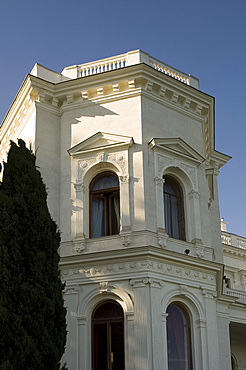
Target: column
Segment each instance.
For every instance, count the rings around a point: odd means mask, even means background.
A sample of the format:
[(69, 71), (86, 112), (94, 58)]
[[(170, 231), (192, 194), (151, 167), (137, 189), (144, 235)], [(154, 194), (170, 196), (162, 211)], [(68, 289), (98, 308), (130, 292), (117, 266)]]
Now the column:
[(125, 175), (123, 176), (119, 176), (120, 182), (120, 203), (121, 223), (121, 230), (128, 229), (129, 231), (130, 227), (130, 206), (129, 191), (129, 187), (130, 179), (129, 175)]
[(167, 343), (167, 318), (168, 314), (167, 313), (163, 313), (162, 316), (162, 321), (163, 339), (163, 369), (168, 369), (168, 360)]
[(218, 312), (217, 315), (218, 330), (219, 342), (219, 361), (220, 367), (217, 369), (222, 370), (230, 370), (231, 368), (231, 350), (230, 343), (229, 322), (230, 324), (229, 316), (230, 315), (225, 312)]
[(161, 281), (147, 277), (141, 279), (131, 280), (130, 282), (133, 287), (134, 295), (134, 306), (135, 310), (134, 317), (134, 334), (135, 356), (135, 368), (139, 370), (163, 370), (164, 357), (163, 352), (163, 338), (161, 310), (160, 293)]
[(162, 178), (156, 176), (155, 178), (156, 190), (156, 200), (157, 226), (158, 230), (163, 230), (164, 233), (165, 231), (165, 222), (164, 209), (163, 190), (163, 184), (165, 180)]
[(67, 337), (66, 348), (64, 356), (64, 362), (66, 362), (69, 369), (78, 369), (78, 354), (77, 331), (77, 315), (78, 287), (70, 287), (65, 289), (64, 298), (65, 303), (65, 307), (67, 307), (67, 317), (66, 315), (67, 323), (67, 332), (68, 330)]
[(78, 318), (78, 369), (81, 370), (88, 368), (89, 368), (90, 358), (91, 353), (90, 348), (90, 347), (88, 349), (88, 344), (90, 345), (91, 341), (89, 340), (91, 339), (86, 336), (86, 317), (84, 316)]
[(195, 322), (196, 326), (196, 330), (194, 333), (194, 340), (196, 344), (195, 347), (195, 352), (196, 364), (197, 368), (200, 368), (204, 370), (209, 370), (208, 367), (208, 358), (207, 337), (207, 324), (205, 319), (199, 319)]
[(125, 339), (126, 343), (125, 344), (126, 352), (126, 356), (125, 360), (126, 360), (125, 368), (128, 370), (135, 370), (135, 355), (134, 336), (134, 313), (132, 312), (127, 312), (125, 316)]
[[(216, 304), (215, 300), (216, 292), (208, 290), (203, 290), (205, 306), (207, 325), (207, 343), (208, 365), (208, 369), (220, 369), (219, 358), (218, 353), (219, 355), (219, 347), (218, 342), (219, 340), (217, 327)], [(202, 351), (206, 348), (202, 346)], [(227, 367), (223, 369), (223, 370), (227, 370)], [(206, 352), (205, 355), (206, 357)]]
[(74, 185), (76, 192), (76, 235), (74, 240), (75, 250), (79, 253), (83, 252), (85, 248), (84, 224), (83, 216), (84, 212), (84, 205), (83, 200), (84, 202), (84, 185), (81, 183), (76, 183)]
[(201, 227), (200, 208), (200, 202), (199, 200), (200, 196), (199, 192), (193, 189), (192, 189), (189, 194), (189, 199), (191, 203), (192, 201), (192, 205), (190, 208), (192, 209), (193, 213), (192, 221), (194, 226), (193, 227), (191, 239), (193, 241), (197, 241), (201, 243)]

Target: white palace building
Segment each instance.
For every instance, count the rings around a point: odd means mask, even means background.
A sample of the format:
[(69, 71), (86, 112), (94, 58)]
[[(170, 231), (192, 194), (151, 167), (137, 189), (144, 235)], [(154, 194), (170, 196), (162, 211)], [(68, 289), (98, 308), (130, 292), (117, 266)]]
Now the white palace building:
[(226, 232), (226, 223), (222, 220), (222, 233), (218, 202), (217, 179), (220, 169), (231, 157), (216, 151), (214, 144), (214, 98), (199, 90), (199, 80), (164, 63), (139, 50), (83, 64), (66, 67), (60, 74), (36, 64), (21, 86), (0, 128), (0, 158), (5, 161), (10, 141), (21, 137), (37, 154), (37, 162), (48, 189), (48, 203), (51, 214), (61, 230), (60, 267), (66, 286), (64, 294), (67, 311), (67, 343), (63, 361), (72, 370), (246, 370), (246, 239)]

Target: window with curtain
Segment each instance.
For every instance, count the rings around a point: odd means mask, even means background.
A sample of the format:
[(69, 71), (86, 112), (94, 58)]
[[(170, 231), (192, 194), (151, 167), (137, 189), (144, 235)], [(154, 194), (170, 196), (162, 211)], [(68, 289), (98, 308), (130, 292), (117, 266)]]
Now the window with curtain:
[(182, 189), (180, 185), (173, 177), (169, 176), (164, 176), (163, 192), (164, 198), (165, 226), (166, 233), (171, 237), (177, 239), (184, 240), (186, 239), (185, 234), (184, 206)]
[(94, 311), (92, 315), (92, 370), (125, 370), (124, 359), (124, 314), (121, 306), (117, 302), (109, 301), (98, 306)]
[(120, 230), (120, 219), (119, 196), (119, 182), (118, 178), (114, 173), (110, 172), (103, 172), (95, 177), (91, 182), (90, 187), (90, 237), (95, 238), (110, 235), (118, 234)]
[(168, 362), (168, 370), (192, 370), (191, 338), (190, 323), (189, 316), (186, 310), (180, 305), (176, 303), (173, 303), (168, 306), (167, 311), (168, 314), (167, 319), (167, 340)]

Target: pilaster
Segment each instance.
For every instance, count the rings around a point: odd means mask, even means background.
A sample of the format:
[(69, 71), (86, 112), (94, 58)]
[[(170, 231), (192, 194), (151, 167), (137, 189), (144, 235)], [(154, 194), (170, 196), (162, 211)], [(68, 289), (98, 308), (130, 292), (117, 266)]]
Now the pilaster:
[(159, 324), (161, 321), (161, 313), (160, 290), (162, 282), (156, 279), (146, 277), (141, 279), (131, 280), (130, 283), (133, 287), (134, 292), (135, 312), (134, 328), (135, 350), (135, 368), (141, 370), (162, 370), (164, 361), (163, 348), (163, 335), (162, 328)]
[(214, 298), (216, 297), (216, 292), (211, 290), (203, 290), (204, 299), (205, 307), (207, 322), (207, 339), (208, 365), (208, 369), (220, 369), (219, 359), (218, 352), (219, 354), (218, 335), (217, 325), (216, 308), (216, 302)]

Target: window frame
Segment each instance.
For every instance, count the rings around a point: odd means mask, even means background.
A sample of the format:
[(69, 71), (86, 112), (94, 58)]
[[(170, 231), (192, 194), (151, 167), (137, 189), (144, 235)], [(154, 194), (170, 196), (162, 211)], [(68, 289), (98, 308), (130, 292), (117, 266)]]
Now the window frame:
[[(186, 223), (185, 219), (184, 198), (184, 193), (181, 185), (179, 181), (173, 176), (168, 174), (164, 174), (163, 177), (163, 198), (164, 210), (165, 226), (165, 230), (169, 236), (170, 237), (175, 239), (180, 240), (186, 241)], [(177, 239), (174, 235), (173, 217), (172, 208), (172, 203), (171, 201), (172, 197), (178, 200), (177, 209), (177, 218), (178, 232), (179, 236)], [(179, 195), (175, 195), (167, 192), (165, 189), (166, 180), (171, 180), (169, 181), (175, 185), (178, 189), (179, 193)], [(167, 224), (166, 213), (169, 211), (169, 215), (171, 227), (171, 233), (168, 229)], [(169, 206), (169, 210), (168, 210), (166, 209), (167, 205), (165, 199), (165, 195), (169, 196), (168, 197)]]
[[(187, 343), (188, 349), (188, 369), (186, 370), (193, 370), (193, 362), (192, 349), (191, 322), (191, 317), (187, 309), (181, 302), (175, 301), (174, 302), (170, 302), (168, 306), (167, 305), (166, 313), (168, 314), (168, 308), (172, 305), (176, 306), (177, 307), (181, 310), (186, 322), (187, 331), (188, 337)], [(167, 326), (166, 332), (167, 338), (167, 353), (168, 351), (168, 324)], [(169, 365), (169, 355), (167, 359)], [(168, 316), (167, 317), (167, 322), (168, 320)]]
[[(112, 171), (103, 171), (94, 176), (89, 185), (89, 238), (98, 238), (96, 237), (92, 237), (92, 223), (93, 225), (92, 216), (93, 214), (92, 209), (93, 205), (92, 204), (93, 197), (99, 199), (103, 199), (104, 209), (104, 235), (98, 236), (99, 237), (114, 235), (119, 234), (120, 230), (120, 224), (118, 227), (118, 232), (113, 232), (112, 214), (112, 210), (110, 206), (112, 204), (112, 200), (118, 196), (119, 202), (119, 219), (120, 217), (120, 185), (118, 176)], [(95, 183), (102, 178), (108, 175), (114, 176), (118, 182), (118, 186), (105, 188), (104, 189), (94, 190), (92, 189)], [(112, 192), (114, 194), (107, 195)]]
[[(114, 369), (113, 365), (112, 348), (111, 325), (112, 324), (122, 324), (123, 329), (122, 340), (123, 344), (122, 353), (124, 361), (123, 366), (125, 370), (125, 336), (124, 317), (124, 313), (123, 309), (119, 303), (113, 300), (109, 299), (101, 302), (95, 307), (91, 315), (91, 352), (92, 366), (92, 370), (96, 370), (95, 359), (95, 329), (96, 325), (106, 325), (106, 333), (107, 339), (106, 337), (107, 364), (107, 369), (112, 370)], [(109, 304), (114, 305), (120, 310), (122, 315), (114, 317), (109, 317), (95, 318), (95, 315), (98, 309), (105, 304)]]

